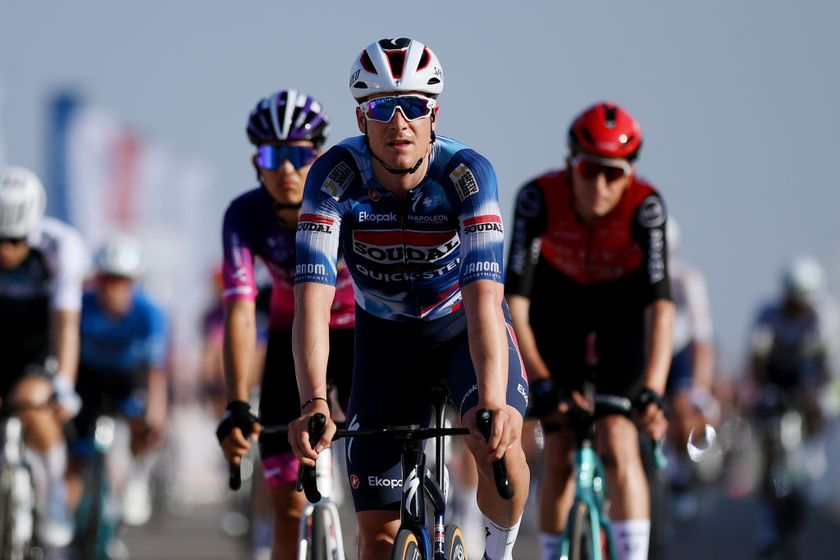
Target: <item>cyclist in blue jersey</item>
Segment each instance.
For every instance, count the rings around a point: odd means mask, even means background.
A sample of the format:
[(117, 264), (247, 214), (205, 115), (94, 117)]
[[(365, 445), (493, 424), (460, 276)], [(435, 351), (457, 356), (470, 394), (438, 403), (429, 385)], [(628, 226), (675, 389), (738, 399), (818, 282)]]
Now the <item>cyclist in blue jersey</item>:
[[(248, 437), (256, 437), (260, 430), (260, 423), (287, 424), (299, 415), (299, 402), (292, 358), (292, 324), (295, 307), (293, 288), (295, 260), (295, 231), (301, 209), (305, 178), (328, 136), (329, 121), (320, 103), (314, 98), (289, 88), (260, 100), (248, 118), (247, 135), (257, 151), (252, 160), (260, 185), (244, 193), (231, 202), (225, 214), (222, 234), (224, 247), (224, 366), (229, 404), (217, 434), (228, 462), (238, 463), (249, 448)], [(304, 496), (294, 490), (299, 464), (286, 438), (260, 434), (259, 445), (264, 476), (275, 509), (272, 560), (295, 559), (298, 526), (305, 504)], [(328, 377), (336, 387), (340, 404), (344, 405), (348, 396), (353, 358), (353, 331), (354, 321), (352, 285), (346, 268), (340, 267), (337, 296), (327, 301), (330, 345), (336, 350), (330, 358)], [(248, 399), (257, 346), (256, 311), (257, 290), (254, 266), (257, 257), (268, 267), (272, 278), (268, 340), (262, 378), (258, 421), (251, 413)]]
[[(348, 417), (351, 428), (430, 422), (431, 411), (426, 389), (444, 380), (463, 424), (474, 429), (468, 443), (479, 468), (478, 502), (486, 518), (486, 559), (510, 559), (527, 495), (529, 472), (519, 441), (528, 388), (503, 296), (503, 231), (495, 173), (490, 163), (478, 153), (452, 139), (436, 135), (437, 98), (444, 86), (442, 66), (433, 52), (422, 43), (405, 37), (372, 42), (353, 62), (349, 88), (358, 105), (355, 116), (362, 135), (344, 140), (317, 160), (307, 179), (297, 237), (296, 312), (293, 330), (294, 357), (301, 402), (301, 417), (292, 424), (288, 438), (303, 464), (313, 465), (319, 451), (329, 445), (336, 426), (329, 420), (323, 437), (313, 450), (306, 430), (309, 418), (316, 413), (328, 414), (325, 375), (328, 352), (328, 317), (337, 277), (337, 257), (341, 249), (354, 282), (356, 307), (356, 355)], [(389, 558), (399, 522), (401, 443), (350, 439), (347, 443), (347, 464), (359, 526), (359, 558), (367, 559)], [(506, 453), (515, 497), (508, 502), (500, 498), (494, 487), (491, 462)], [(489, 442), (475, 432), (474, 414), (479, 406), (495, 412)]]
[[(139, 245), (132, 237), (118, 235), (108, 240), (95, 255), (95, 278), (91, 289), (84, 293), (81, 320), (81, 348), (77, 389), (82, 399), (82, 409), (74, 421), (77, 437), (71, 447), (73, 472), (77, 473), (81, 465), (93, 452), (93, 436), (97, 414), (123, 414), (129, 420), (133, 460), (123, 487), (123, 521), (131, 525), (143, 525), (152, 514), (148, 484), (155, 456), (152, 452), (159, 442), (167, 411), (167, 389), (168, 327), (164, 313), (135, 283), (142, 271), (142, 257)], [(78, 479), (74, 475), (72, 488), (77, 492), (81, 490)], [(74, 495), (72, 501), (77, 501), (80, 496)]]
[(46, 474), (44, 484), (38, 484), (42, 477), (36, 478), (40, 519), (37, 525), (40, 542), (49, 547), (62, 548), (71, 541), (73, 529), (67, 506), (65, 479), (67, 464), (67, 454), (62, 425), (79, 411), (80, 400), (74, 389), (79, 348), (79, 320), (84, 272), (87, 266), (87, 254), (80, 234), (69, 225), (44, 215), (46, 195), (43, 185), (35, 174), (25, 168), (9, 167), (0, 171), (0, 357), (0, 400), (24, 407), (20, 414), (31, 455), (29, 460), (35, 470)]

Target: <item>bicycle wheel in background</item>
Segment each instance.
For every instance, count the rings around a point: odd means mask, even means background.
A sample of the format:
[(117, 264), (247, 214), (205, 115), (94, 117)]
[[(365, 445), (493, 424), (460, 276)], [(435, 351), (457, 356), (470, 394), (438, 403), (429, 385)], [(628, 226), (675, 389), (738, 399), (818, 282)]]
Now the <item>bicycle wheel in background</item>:
[(421, 547), (417, 540), (416, 535), (408, 529), (403, 529), (398, 532), (394, 545), (392, 556), (392, 560), (418, 560), (422, 559)]
[[(34, 541), (35, 527), (35, 498), (31, 472), (25, 464), (4, 462), (0, 463), (0, 557), (4, 560), (31, 560), (42, 558), (43, 549)], [(9, 423), (14, 420), (8, 419), (5, 429), (9, 430)], [(19, 431), (15, 439), (20, 437)]]
[(297, 559), (302, 560), (345, 560), (342, 538), (338, 517), (338, 513), (334, 506), (329, 504), (320, 504), (314, 507), (309, 517), (310, 521), (304, 538), (299, 542)]
[(467, 551), (462, 531), (457, 525), (453, 524), (446, 525), (445, 534), (445, 544), (446, 558), (449, 560), (467, 560), (468, 558)]
[[(575, 504), (570, 516), (571, 522), (570, 529), (569, 552), (568, 560), (593, 560), (593, 538), (594, 538), (590, 515), (589, 508), (585, 503), (579, 502)], [(598, 545), (600, 549), (600, 534)]]

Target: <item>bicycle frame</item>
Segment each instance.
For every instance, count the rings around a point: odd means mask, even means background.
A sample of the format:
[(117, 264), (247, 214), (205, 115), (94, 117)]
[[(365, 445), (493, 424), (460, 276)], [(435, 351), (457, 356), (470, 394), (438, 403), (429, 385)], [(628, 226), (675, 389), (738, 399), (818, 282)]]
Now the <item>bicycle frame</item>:
[[(604, 529), (607, 549), (611, 559), (618, 559), (609, 518), (603, 511), (605, 483), (603, 470), (600, 461), (592, 445), (591, 440), (585, 440), (574, 452), (574, 466), (577, 471), (574, 502), (571, 511), (573, 511), (578, 503), (585, 503), (589, 513), (593, 536), (589, 557), (593, 560), (604, 560), (601, 547), (601, 529)], [(561, 542), (561, 558), (565, 559), (569, 557), (571, 543), (570, 538), (574, 528), (568, 523), (567, 528), (563, 535)]]
[[(422, 450), (421, 442), (416, 440), (406, 440), (402, 461), (403, 482), (400, 515), (401, 522), (399, 530), (408, 529), (412, 531), (423, 548), (423, 557), (435, 560), (446, 560), (445, 551), (445, 523), (446, 503), (445, 490), (446, 482), (444, 436), (438, 435), (434, 438), (436, 443), (436, 478), (431, 477), (426, 467), (426, 455)], [(426, 525), (426, 499), (430, 502), (434, 513), (433, 518), (434, 533), (431, 540)], [(444, 404), (435, 400), (436, 429), (444, 426)], [(437, 482), (443, 481), (444, 488)]]

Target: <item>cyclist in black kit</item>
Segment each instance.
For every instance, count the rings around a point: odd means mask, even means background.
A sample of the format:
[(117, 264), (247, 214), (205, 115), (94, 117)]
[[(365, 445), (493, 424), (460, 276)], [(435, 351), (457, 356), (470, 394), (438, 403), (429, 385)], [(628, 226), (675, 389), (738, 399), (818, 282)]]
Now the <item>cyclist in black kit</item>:
[[(670, 294), (665, 235), (666, 211), (658, 191), (635, 174), (634, 164), (643, 137), (636, 121), (623, 109), (611, 103), (599, 103), (583, 112), (570, 126), (567, 167), (530, 181), (519, 192), (505, 288), (531, 385), (532, 408), (539, 414), (557, 415), (558, 392), (566, 396), (581, 389), (585, 377), (594, 378), (598, 393), (626, 396), (641, 403), (639, 426), (652, 437), (660, 440), (668, 426), (661, 408), (670, 359), (673, 312)], [(637, 426), (624, 416), (609, 416), (599, 421), (597, 445), (604, 460), (612, 500), (611, 515), (619, 549), (626, 560), (647, 559), (650, 522), (648, 485), (639, 453)], [(543, 480), (540, 504), (541, 547), (544, 559), (556, 560), (559, 555), (558, 543), (572, 500), (571, 429), (546, 435), (544, 472), (553, 474)]]
[[(66, 224), (43, 216), (46, 204), (46, 192), (36, 174), (19, 167), (8, 167), (0, 172), (0, 324), (0, 400), (10, 400), (18, 405), (31, 407), (21, 413), (29, 447), (34, 450), (33, 458), (47, 475), (46, 488), (39, 488), (38, 503), (42, 518), (38, 525), (40, 541), (48, 546), (63, 547), (72, 539), (72, 524), (68, 513), (64, 478), (67, 465), (67, 453), (61, 423), (68, 420), (78, 412), (81, 402), (74, 389), (79, 351), (79, 324), (83, 277), (87, 262), (86, 252), (79, 233)], [(55, 363), (56, 373), (49, 377), (44, 375), (48, 358)], [(57, 406), (52, 406), (54, 395)]]

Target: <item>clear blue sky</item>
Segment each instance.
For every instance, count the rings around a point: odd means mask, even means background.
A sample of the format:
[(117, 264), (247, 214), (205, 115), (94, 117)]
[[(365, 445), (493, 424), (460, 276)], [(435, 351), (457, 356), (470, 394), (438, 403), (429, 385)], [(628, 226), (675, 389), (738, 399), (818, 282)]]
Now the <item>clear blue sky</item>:
[[(333, 118), (333, 142), (354, 133), (353, 104), (346, 88), (352, 59), (366, 44), (385, 36), (410, 36), (428, 43), (443, 61), (446, 79), (438, 130), (470, 145), (490, 158), (499, 174), (504, 214), (510, 219), (514, 193), (524, 181), (563, 162), (567, 122), (593, 100), (612, 99), (626, 106), (640, 120), (646, 138), (638, 169), (660, 189), (683, 228), (683, 254), (707, 272), (719, 340), (734, 362), (740, 358), (744, 334), (756, 302), (775, 292), (779, 265), (792, 254), (810, 251), (825, 262), (835, 281), (840, 273), (834, 262), (840, 255), (840, 190), (836, 186), (840, 132), (840, 69), (837, 28), (840, 4), (832, 1), (709, 0), (702, 2), (587, 2), (531, 1), (319, 2), (253, 1), (236, 3), (192, 0), (137, 2), (52, 2), (32, 0), (25, 2), (0, 2), (0, 81), (5, 89), (2, 126), (7, 160), (44, 171), (45, 104), (52, 88), (70, 86), (147, 134), (181, 152), (206, 158), (217, 178), (206, 194), (219, 218), (228, 199), (254, 184), (243, 122), (257, 98), (281, 87), (294, 87), (317, 95)], [(210, 231), (207, 242), (217, 243), (218, 231)]]

